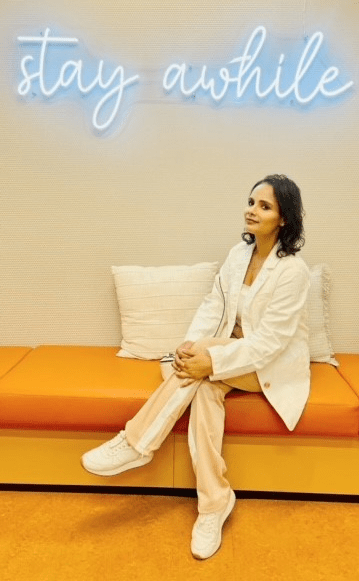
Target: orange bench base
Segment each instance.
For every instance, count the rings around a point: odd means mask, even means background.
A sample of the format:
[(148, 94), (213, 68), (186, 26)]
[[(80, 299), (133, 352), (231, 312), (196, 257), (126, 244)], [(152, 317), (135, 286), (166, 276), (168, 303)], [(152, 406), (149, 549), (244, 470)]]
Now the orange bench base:
[[(84, 452), (112, 436), (106, 433), (0, 430), (0, 452), (2, 461), (0, 468), (0, 482), (6, 484), (93, 486), (176, 488), (195, 488), (195, 479), (193, 474), (186, 436), (179, 434), (171, 434), (161, 447), (150, 464), (138, 469), (110, 478), (99, 477), (88, 473), (81, 467), (79, 459)], [(359, 495), (359, 438), (329, 438), (292, 436), (288, 438), (277, 436), (235, 436), (225, 435), (223, 453), (228, 469), (227, 475), (234, 490), (247, 491), (265, 491), (272, 492)]]

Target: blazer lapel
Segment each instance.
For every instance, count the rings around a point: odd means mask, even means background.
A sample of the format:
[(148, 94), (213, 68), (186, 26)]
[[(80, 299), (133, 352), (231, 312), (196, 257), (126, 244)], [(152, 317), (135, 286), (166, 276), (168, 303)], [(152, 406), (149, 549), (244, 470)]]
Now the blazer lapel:
[[(239, 257), (239, 262), (235, 266), (235, 271), (232, 277), (228, 291), (228, 332), (230, 336), (236, 321), (239, 295), (255, 246), (254, 244), (245, 247), (244, 252), (244, 256)], [(247, 307), (261, 288), (269, 276), (271, 271), (277, 264), (279, 260), (276, 254), (278, 248), (278, 244), (276, 244), (271, 251), (264, 263), (260, 271), (252, 285), (245, 299), (245, 306)]]
[(237, 314), (237, 310), (239, 295), (254, 249), (254, 244), (252, 245), (246, 245), (244, 248), (244, 256), (239, 257), (238, 263), (234, 265), (234, 272), (230, 281), (230, 286), (228, 290), (228, 321), (229, 333), (230, 335), (235, 324)]
[(279, 260), (280, 260), (276, 254), (278, 247), (278, 242), (273, 248), (266, 259), (259, 273), (252, 284), (248, 293), (245, 301), (247, 305), (250, 303), (261, 288), (267, 279), (270, 274), (271, 270), (273, 270), (277, 264)]

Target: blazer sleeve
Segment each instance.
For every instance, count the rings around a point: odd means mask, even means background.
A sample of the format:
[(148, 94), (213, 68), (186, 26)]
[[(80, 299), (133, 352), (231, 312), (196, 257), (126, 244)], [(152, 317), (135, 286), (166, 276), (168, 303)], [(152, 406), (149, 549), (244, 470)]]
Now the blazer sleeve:
[(267, 306), (257, 328), (243, 338), (223, 346), (215, 346), (207, 348), (212, 360), (213, 373), (210, 377), (211, 380), (220, 380), (238, 376), (262, 369), (277, 357), (280, 353), (284, 351), (297, 330), (307, 298), (310, 283), (308, 267), (302, 261), (299, 265), (292, 265), (285, 268), (279, 277), (271, 300)]
[(205, 297), (197, 310), (191, 323), (187, 331), (184, 341), (196, 341), (206, 336), (214, 336), (220, 327), (225, 311), (225, 297), (227, 293), (232, 248), (215, 279), (212, 291)]

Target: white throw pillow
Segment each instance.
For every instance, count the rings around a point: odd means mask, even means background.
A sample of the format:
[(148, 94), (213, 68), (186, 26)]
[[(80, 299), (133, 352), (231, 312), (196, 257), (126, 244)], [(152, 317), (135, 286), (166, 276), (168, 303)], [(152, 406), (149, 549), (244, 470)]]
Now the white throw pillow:
[(178, 345), (182, 342), (195, 313), (205, 296), (212, 290), (214, 279), (219, 267), (218, 262), (207, 262), (188, 266), (184, 265), (151, 267), (137, 266), (113, 266), (112, 271), (114, 278), (121, 319), (122, 334), (121, 349), (118, 353), (118, 357), (146, 359), (160, 359), (169, 352), (174, 352)]
[(339, 364), (334, 357), (334, 353), (331, 344), (329, 326), (329, 299), (331, 282), (330, 269), (327, 264), (317, 264), (310, 268), (310, 279), (311, 283), (308, 298), (309, 346), (311, 362), (325, 362), (338, 366)]

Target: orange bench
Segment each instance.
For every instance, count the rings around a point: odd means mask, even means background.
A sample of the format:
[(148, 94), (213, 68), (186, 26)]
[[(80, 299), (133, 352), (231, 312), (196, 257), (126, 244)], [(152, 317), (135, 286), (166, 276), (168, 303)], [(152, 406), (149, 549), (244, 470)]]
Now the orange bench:
[[(22, 347), (0, 347), (0, 449), (1, 453), (0, 482), (4, 483), (136, 486), (176, 488), (195, 488), (186, 438), (188, 422), (188, 410), (177, 423), (172, 432), (151, 463), (140, 469), (107, 479), (88, 474), (80, 466), (79, 459), (82, 453), (123, 428), (161, 381), (159, 362), (116, 358), (117, 348), (106, 347), (41, 346), (34, 349)], [(226, 422), (223, 452), (228, 468), (228, 476), (234, 489), (285, 492), (308, 492), (332, 494), (359, 494), (359, 354), (336, 354), (340, 368), (323, 363), (311, 363), (312, 383), (310, 399), (294, 433), (289, 433), (280, 419), (261, 394), (233, 391), (226, 397)]]

